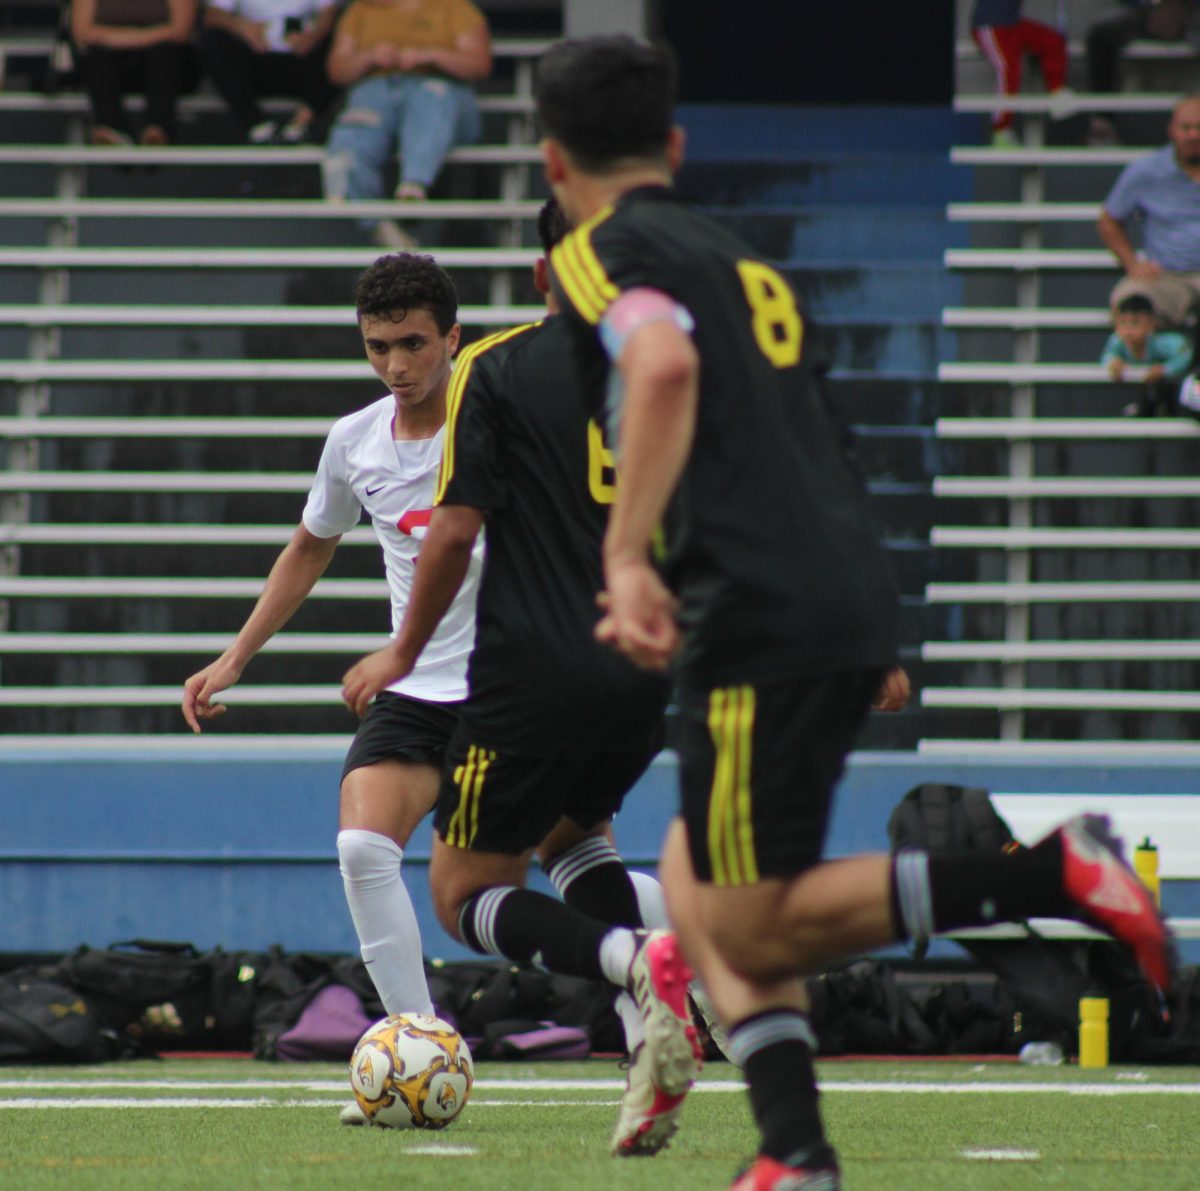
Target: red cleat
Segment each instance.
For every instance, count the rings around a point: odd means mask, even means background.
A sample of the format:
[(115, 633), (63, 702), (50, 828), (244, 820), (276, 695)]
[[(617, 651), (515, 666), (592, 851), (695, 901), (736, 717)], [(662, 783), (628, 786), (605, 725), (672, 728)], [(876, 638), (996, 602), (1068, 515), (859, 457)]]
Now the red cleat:
[(836, 1165), (813, 1168), (793, 1167), (764, 1155), (759, 1155), (752, 1165), (739, 1175), (731, 1186), (729, 1191), (840, 1191), (841, 1183), (839, 1171)]
[(1169, 991), (1176, 962), (1173, 939), (1149, 892), (1122, 856), (1121, 842), (1112, 835), (1107, 815), (1080, 815), (1055, 829), (1061, 841), (1064, 893), (1077, 905), (1081, 919), (1106, 932), (1131, 950), (1144, 976), (1164, 994)]

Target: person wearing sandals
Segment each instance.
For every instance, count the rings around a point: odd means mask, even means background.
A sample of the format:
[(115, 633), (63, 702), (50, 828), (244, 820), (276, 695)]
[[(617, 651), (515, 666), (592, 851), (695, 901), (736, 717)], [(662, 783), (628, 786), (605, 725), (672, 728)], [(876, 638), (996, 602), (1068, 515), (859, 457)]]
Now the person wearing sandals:
[(189, 42), (197, 19), (197, 0), (73, 0), (71, 10), (71, 34), (93, 115), (91, 142), (96, 145), (119, 145), (133, 143), (122, 99), (130, 91), (141, 90), (146, 97), (145, 118), (137, 141), (146, 146), (168, 145), (174, 135), (176, 98), (195, 71)]
[[(314, 119), (327, 107), (336, 92), (326, 73), (326, 58), (339, 7), (335, 0), (208, 0), (198, 46), (205, 72), (224, 99), (248, 142), (259, 144), (298, 144), (308, 139)], [(287, 96), (301, 101), (290, 115), (276, 122), (266, 118), (259, 103), (263, 96)]]

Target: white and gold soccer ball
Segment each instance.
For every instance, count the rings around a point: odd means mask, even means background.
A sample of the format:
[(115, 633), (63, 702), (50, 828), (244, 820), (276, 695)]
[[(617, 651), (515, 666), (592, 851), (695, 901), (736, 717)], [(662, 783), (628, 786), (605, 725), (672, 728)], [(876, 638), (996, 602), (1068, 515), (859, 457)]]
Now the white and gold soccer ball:
[(418, 1014), (393, 1015), (375, 1024), (360, 1038), (350, 1062), (350, 1084), (359, 1107), (373, 1124), (397, 1128), (442, 1129), (457, 1117), (468, 1100), (474, 1081), (473, 1061), (466, 1042), (451, 1025), (435, 1017)]

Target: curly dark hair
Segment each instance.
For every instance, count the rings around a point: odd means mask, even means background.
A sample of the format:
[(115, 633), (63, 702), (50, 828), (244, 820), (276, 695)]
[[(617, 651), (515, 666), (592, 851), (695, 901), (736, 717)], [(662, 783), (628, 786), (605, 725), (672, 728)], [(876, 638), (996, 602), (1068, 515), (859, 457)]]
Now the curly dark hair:
[(447, 335), (457, 321), (458, 295), (449, 275), (429, 256), (406, 253), (398, 253), (379, 257), (358, 279), (355, 289), (356, 314), (360, 321), (364, 317), (390, 316), (394, 321), (402, 321), (412, 309), (423, 309), (429, 312), (442, 336)]
[(656, 159), (664, 154), (673, 120), (677, 73), (676, 58), (667, 44), (649, 45), (624, 34), (563, 41), (551, 47), (539, 60), (534, 87), (536, 107), (544, 134), (563, 144), (579, 166), (591, 173), (604, 173), (625, 158)]

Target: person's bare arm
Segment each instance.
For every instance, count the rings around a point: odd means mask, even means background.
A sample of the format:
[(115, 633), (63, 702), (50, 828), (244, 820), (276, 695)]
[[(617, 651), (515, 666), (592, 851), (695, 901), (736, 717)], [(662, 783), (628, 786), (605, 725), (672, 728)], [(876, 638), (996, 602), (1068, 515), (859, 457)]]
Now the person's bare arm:
[(200, 720), (214, 718), (226, 712), (225, 705), (211, 702), (220, 692), (236, 684), (246, 665), (299, 608), (328, 566), (341, 537), (317, 538), (301, 524), (275, 562), (255, 606), (233, 642), (217, 659), (185, 681), (182, 714), (194, 733), (201, 732)]
[(1161, 266), (1155, 262), (1139, 258), (1135, 249), (1121, 222), (1116, 219), (1102, 208), (1097, 221), (1097, 230), (1100, 240), (1114, 255), (1129, 277), (1143, 281), (1154, 281), (1161, 275)]
[(100, 25), (96, 20), (96, 0), (74, 0), (71, 13), (72, 38), (80, 46), (100, 46), (116, 49), (133, 49), (144, 48), (166, 41), (185, 43), (189, 38), (197, 18), (197, 0), (168, 0), (168, 20), (166, 24), (143, 27)]
[(485, 24), (460, 36), (451, 49), (400, 49), (399, 68), (406, 71), (425, 66), (433, 66), (443, 73), (460, 80), (469, 82), (484, 79), (491, 73), (492, 59), (490, 34)]
[(330, 81), (339, 86), (346, 87), (358, 82), (374, 69), (389, 70), (398, 70), (399, 50), (391, 43), (381, 43), (362, 49), (358, 48), (354, 35), (346, 30), (336, 34), (326, 65), (326, 71)]
[(606, 612), (596, 629), (598, 636), (647, 669), (665, 669), (679, 643), (674, 617), (675, 601), (650, 563), (650, 546), (690, 453), (695, 424), (699, 381), (699, 358), (689, 335), (676, 324), (663, 320), (645, 323), (630, 335), (615, 362), (625, 387), (618, 455), (618, 482), (603, 547)]
[(309, 28), (287, 35), (286, 40), (293, 53), (299, 56), (306, 56), (330, 34), (336, 22), (339, 12), (338, 4), (332, 4), (319, 11), (314, 22)]
[(266, 32), (263, 23), (252, 21), (236, 13), (227, 11), (210, 5), (205, 10), (204, 23), (206, 27), (218, 29), (239, 37), (258, 52), (266, 52), (267, 48)]
[(412, 588), (399, 633), (386, 647), (361, 659), (345, 675), (343, 681), (343, 699), (349, 709), (362, 717), (375, 695), (411, 673), (422, 651), (436, 630), (466, 578), (475, 542), (483, 522), (482, 511), (464, 505), (443, 505), (434, 510), (418, 556)]

